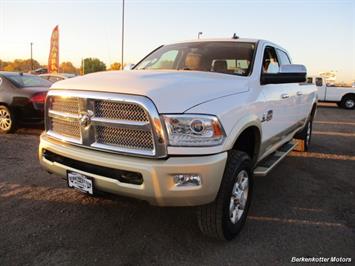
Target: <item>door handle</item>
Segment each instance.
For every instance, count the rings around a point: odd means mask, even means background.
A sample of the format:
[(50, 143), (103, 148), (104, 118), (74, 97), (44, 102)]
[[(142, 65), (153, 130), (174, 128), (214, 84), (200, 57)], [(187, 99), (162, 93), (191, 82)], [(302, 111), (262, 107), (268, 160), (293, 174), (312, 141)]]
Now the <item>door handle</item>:
[(303, 94), (303, 92), (301, 91), (297, 91), (296, 95), (297, 93), (297, 96), (302, 96)]
[(282, 94), (281, 93), (281, 98), (284, 99), (290, 98), (288, 97), (290, 96), (286, 93)]

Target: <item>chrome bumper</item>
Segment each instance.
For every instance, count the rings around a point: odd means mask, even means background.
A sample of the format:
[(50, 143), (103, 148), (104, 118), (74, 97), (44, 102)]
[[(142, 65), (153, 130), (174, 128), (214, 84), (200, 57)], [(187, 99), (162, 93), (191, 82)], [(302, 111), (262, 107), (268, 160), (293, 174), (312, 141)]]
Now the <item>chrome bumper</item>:
[[(206, 204), (212, 202), (215, 198), (219, 189), (227, 158), (227, 152), (206, 156), (172, 157), (165, 159), (156, 159), (140, 158), (92, 150), (57, 141), (48, 137), (46, 134), (42, 134), (40, 139), (39, 154), (39, 159), (41, 164), (45, 169), (62, 177), (66, 177), (68, 170), (84, 174), (93, 178), (95, 187), (99, 190), (111, 193), (145, 200), (154, 205), (165, 206), (193, 206)], [(49, 151), (64, 157), (84, 163), (115, 169), (140, 173), (143, 178), (143, 183), (139, 185), (120, 182), (118, 180), (95, 174), (89, 172), (85, 172), (60, 163), (47, 160), (44, 156), (44, 151)], [(198, 174), (201, 178), (201, 184), (198, 186), (176, 186), (174, 179), (175, 174)]]

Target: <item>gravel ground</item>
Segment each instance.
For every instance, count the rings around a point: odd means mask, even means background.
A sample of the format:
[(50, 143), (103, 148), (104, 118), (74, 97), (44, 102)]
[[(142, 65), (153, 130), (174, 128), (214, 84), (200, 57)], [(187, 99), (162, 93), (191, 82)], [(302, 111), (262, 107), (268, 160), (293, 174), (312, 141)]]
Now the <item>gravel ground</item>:
[(99, 197), (91, 197), (67, 188), (65, 181), (42, 170), (37, 159), (37, 153), (39, 129), (26, 129), (12, 135), (0, 135), (0, 265), (193, 265), (283, 265), (290, 262), (293, 257), (350, 257), (355, 261), (355, 111), (343, 110), (330, 105), (318, 108), (314, 130), (312, 147), (309, 153), (292, 152), (269, 176), (256, 178), (254, 196), (248, 220), (244, 229), (234, 241), (226, 243), (207, 238), (200, 234), (197, 226), (194, 208), (160, 208), (150, 206), (144, 202), (110, 195)]

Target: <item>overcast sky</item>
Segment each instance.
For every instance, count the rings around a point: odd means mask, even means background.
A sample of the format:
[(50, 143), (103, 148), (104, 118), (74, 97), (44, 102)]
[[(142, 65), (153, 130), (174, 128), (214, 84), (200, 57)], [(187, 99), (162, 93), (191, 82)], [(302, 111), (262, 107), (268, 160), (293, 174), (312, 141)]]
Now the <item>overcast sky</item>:
[[(126, 0), (125, 61), (134, 63), (159, 45), (177, 41), (197, 38), (197, 33), (202, 30), (204, 38), (223, 37), (231, 37), (234, 32), (243, 37), (268, 39), (284, 47), (289, 51), (294, 62), (305, 64), (311, 74), (333, 70), (337, 71), (337, 81), (350, 81), (355, 79), (355, 0), (289, 1), (185, 0)], [(121, 0), (71, 1), (0, 0), (0, 59), (11, 60), (18, 58), (30, 58), (30, 42), (34, 43), (34, 58), (44, 65), (48, 59), (50, 34), (55, 25), (59, 24), (60, 34), (60, 61), (71, 61), (78, 67), (82, 57), (98, 57), (108, 65), (121, 59)]]

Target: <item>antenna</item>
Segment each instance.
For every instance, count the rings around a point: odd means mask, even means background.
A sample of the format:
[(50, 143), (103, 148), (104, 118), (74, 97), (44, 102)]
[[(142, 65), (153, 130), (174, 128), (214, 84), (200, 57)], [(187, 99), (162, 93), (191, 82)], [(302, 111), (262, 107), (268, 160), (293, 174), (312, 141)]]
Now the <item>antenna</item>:
[(236, 33), (234, 33), (232, 39), (239, 39), (239, 36), (236, 35)]

